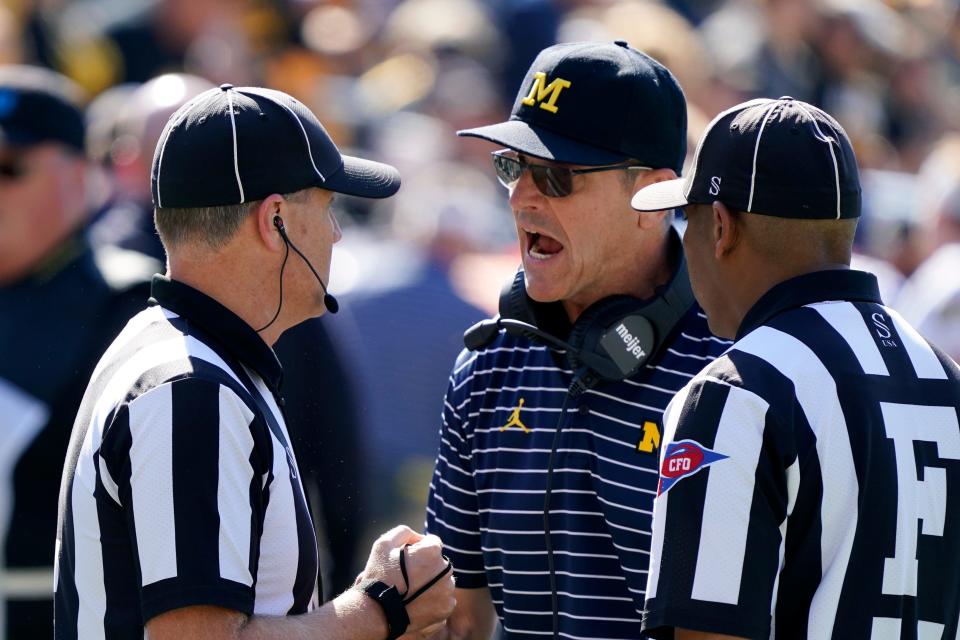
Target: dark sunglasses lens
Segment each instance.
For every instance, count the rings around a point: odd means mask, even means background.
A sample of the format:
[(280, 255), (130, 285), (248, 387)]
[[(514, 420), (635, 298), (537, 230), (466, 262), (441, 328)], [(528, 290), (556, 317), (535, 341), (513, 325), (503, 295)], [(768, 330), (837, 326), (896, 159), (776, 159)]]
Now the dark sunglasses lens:
[(496, 174), (499, 181), (508, 188), (518, 181), (522, 173), (523, 168), (521, 164), (518, 160), (502, 155), (494, 155), (493, 160)]
[(542, 194), (548, 197), (567, 197), (572, 191), (572, 184), (573, 174), (567, 169), (557, 167), (537, 166), (530, 166), (533, 180), (535, 184)]
[(0, 162), (0, 179), (16, 179), (22, 176), (25, 172), (23, 165), (19, 162)]
[(535, 185), (542, 194), (548, 197), (566, 197), (572, 192), (573, 173), (568, 169), (527, 163), (505, 155), (494, 155), (493, 160), (496, 174), (500, 183), (508, 188), (513, 188), (520, 178), (524, 170), (528, 169)]

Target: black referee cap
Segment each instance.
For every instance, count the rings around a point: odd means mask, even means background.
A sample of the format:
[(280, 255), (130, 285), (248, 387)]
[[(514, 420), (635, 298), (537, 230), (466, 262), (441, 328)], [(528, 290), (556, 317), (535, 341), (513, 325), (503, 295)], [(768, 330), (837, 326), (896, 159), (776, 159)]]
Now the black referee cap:
[(70, 80), (60, 74), (43, 68), (24, 65), (1, 65), (0, 70), (0, 146), (25, 147), (48, 141), (59, 142), (80, 152), (84, 150), (85, 129), (83, 116), (80, 108), (81, 92)]
[(631, 159), (653, 168), (671, 168), (680, 173), (686, 152), (686, 101), (677, 81), (666, 67), (622, 40), (611, 43), (585, 42), (558, 44), (543, 50), (533, 62), (521, 86), (508, 121), (461, 131), (457, 135), (482, 138), (534, 157), (578, 165), (597, 166), (621, 163)]
[(198, 95), (171, 116), (162, 134), (153, 159), (151, 185), (154, 206), (165, 208), (189, 208), (237, 204), (259, 200), (273, 193), (291, 193), (310, 187), (317, 187), (360, 197), (383, 198), (394, 194), (400, 186), (399, 174), (393, 166), (342, 155), (316, 116), (303, 104), (283, 92), (259, 87), (238, 87), (225, 84)]
[(834, 118), (810, 104), (788, 97), (776, 99), (757, 99), (740, 104), (718, 115), (708, 126), (698, 145), (691, 172), (686, 178), (656, 183), (640, 190), (632, 199), (633, 208), (642, 211), (658, 211), (694, 204), (710, 204), (717, 200), (735, 210), (788, 218), (823, 219), (857, 218), (861, 211), (861, 190), (856, 159), (846, 132)]

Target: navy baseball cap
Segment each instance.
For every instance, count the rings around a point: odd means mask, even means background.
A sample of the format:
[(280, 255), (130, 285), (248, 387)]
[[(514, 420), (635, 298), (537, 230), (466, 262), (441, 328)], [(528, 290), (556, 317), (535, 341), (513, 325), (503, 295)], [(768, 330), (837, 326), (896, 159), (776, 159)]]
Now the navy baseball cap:
[(508, 122), (459, 131), (458, 135), (482, 138), (531, 156), (559, 162), (590, 166), (617, 164), (632, 159), (652, 168), (671, 168), (680, 174), (687, 148), (686, 129), (687, 118), (685, 97), (674, 76), (660, 63), (622, 41), (611, 43), (584, 42), (558, 44), (543, 50), (533, 62), (521, 86)]
[(696, 148), (692, 170), (686, 178), (655, 183), (640, 190), (632, 199), (633, 208), (642, 211), (658, 211), (693, 204), (711, 204), (716, 200), (735, 210), (779, 217), (808, 219), (855, 218), (861, 214), (861, 189), (856, 159), (846, 132), (834, 118), (816, 107), (788, 96), (777, 99), (758, 99), (745, 102), (719, 114), (708, 126)]
[(177, 110), (168, 120), (154, 154), (151, 181), (153, 205), (162, 208), (187, 208), (229, 205), (260, 200), (273, 193), (290, 193), (311, 187), (317, 187), (359, 197), (383, 198), (393, 195), (400, 187), (400, 176), (392, 166), (342, 154), (314, 114), (303, 104), (283, 92), (259, 87), (238, 87), (225, 84), (202, 93)]
[(0, 70), (0, 146), (26, 147), (49, 141), (59, 142), (79, 152), (84, 151), (85, 129), (84, 120), (80, 106), (82, 92), (72, 81), (58, 73), (43, 68), (24, 65), (1, 65)]

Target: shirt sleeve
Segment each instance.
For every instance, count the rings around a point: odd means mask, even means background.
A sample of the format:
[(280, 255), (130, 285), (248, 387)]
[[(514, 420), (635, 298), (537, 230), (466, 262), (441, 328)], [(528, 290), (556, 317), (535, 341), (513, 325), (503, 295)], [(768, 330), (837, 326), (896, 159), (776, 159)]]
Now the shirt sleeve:
[(189, 378), (157, 386), (122, 407), (113, 420), (101, 454), (107, 463), (102, 474), (114, 483), (116, 500), (121, 507), (141, 586), (140, 601), (144, 621), (166, 611), (190, 605), (214, 605), (252, 615), (254, 606), (257, 561), (269, 481), (270, 439), (263, 437), (263, 423), (232, 389), (213, 381)]
[(472, 367), (462, 354), (449, 382), (443, 408), (439, 450), (428, 496), (426, 524), (428, 532), (439, 536), (444, 544), (444, 552), (452, 562), (458, 588), (478, 588), (487, 586), (481, 546), (479, 510), (473, 471), (473, 463), (467, 431)]
[(751, 638), (769, 638), (776, 579), (782, 563), (781, 531), (787, 512), (785, 471), (767, 401), (751, 391), (711, 378), (695, 378), (668, 406), (664, 419), (665, 431), (660, 463), (660, 481), (654, 505), (654, 521), (643, 628), (651, 637), (670, 638), (674, 627)]

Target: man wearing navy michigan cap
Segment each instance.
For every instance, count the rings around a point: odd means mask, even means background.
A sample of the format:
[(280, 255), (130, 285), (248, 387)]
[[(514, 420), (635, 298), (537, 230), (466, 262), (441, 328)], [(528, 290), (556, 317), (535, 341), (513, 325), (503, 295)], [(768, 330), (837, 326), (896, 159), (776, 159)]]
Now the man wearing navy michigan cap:
[(456, 363), (445, 398), (440, 448), (428, 502), (427, 529), (441, 537), (455, 567), (458, 605), (446, 628), (453, 637), (487, 638), (498, 617), (508, 638), (573, 637), (639, 638), (662, 412), (674, 392), (725, 346), (711, 336), (691, 296), (671, 211), (642, 216), (630, 209), (630, 197), (640, 187), (675, 178), (682, 168), (687, 145), (685, 98), (672, 73), (654, 59), (620, 41), (607, 43), (565, 43), (543, 50), (530, 66), (507, 121), (460, 132), (506, 147), (493, 153), (495, 175), (507, 190), (524, 264), (501, 297), (499, 317), (472, 327), (464, 338), (468, 346)]
[(835, 119), (812, 105), (787, 97), (749, 101), (722, 113), (707, 127), (688, 177), (642, 188), (631, 201), (640, 212), (684, 206), (689, 222), (683, 241), (693, 288), (715, 333), (737, 341), (681, 390), (666, 411), (644, 618), (645, 633), (657, 638), (871, 638), (956, 638), (960, 609), (960, 367), (881, 301), (874, 275), (849, 269), (853, 239), (862, 202), (859, 175), (850, 140)]
[(443, 621), (453, 608), (453, 582), (438, 539), (398, 526), (379, 538), (355, 587), (318, 607), (318, 553), (314, 530), (283, 415), (282, 371), (271, 346), (286, 329), (338, 306), (326, 289), (332, 246), (341, 236), (331, 208), (334, 193), (384, 199), (400, 188), (394, 167), (342, 155), (314, 115), (300, 101), (270, 89), (224, 86), (201, 93), (171, 116), (158, 143), (151, 172), (156, 226), (168, 255), (167, 275), (153, 277), (151, 307), (134, 317), (105, 353), (92, 376), (76, 420), (63, 475), (56, 554), (55, 634), (57, 638), (347, 638), (382, 640)]

